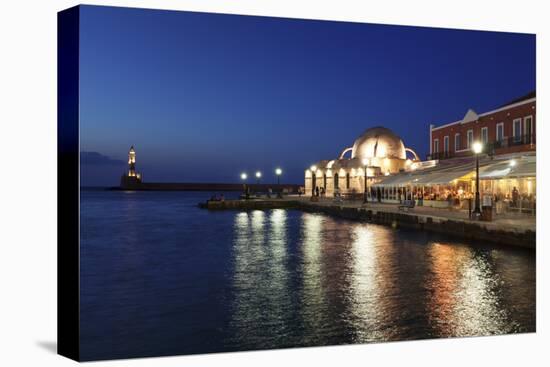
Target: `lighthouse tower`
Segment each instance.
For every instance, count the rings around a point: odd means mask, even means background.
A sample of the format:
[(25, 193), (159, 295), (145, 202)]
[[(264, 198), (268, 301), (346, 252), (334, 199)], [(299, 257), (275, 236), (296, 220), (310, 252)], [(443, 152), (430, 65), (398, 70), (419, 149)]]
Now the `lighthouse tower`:
[(131, 177), (136, 177), (135, 166), (135, 150), (133, 146), (134, 145), (132, 145), (129, 151), (128, 156), (128, 167), (129, 165), (128, 176)]
[(135, 166), (136, 160), (136, 153), (133, 145), (128, 152), (128, 171), (122, 175), (121, 180), (121, 188), (131, 189), (136, 187), (141, 181), (141, 174), (136, 172)]

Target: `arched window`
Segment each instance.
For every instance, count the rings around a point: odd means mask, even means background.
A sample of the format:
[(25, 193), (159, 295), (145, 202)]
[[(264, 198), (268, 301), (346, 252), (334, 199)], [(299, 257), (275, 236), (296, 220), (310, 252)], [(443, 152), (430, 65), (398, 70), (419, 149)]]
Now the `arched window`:
[(349, 189), (350, 187), (350, 174), (348, 173), (346, 173), (346, 189)]
[(337, 189), (339, 188), (339, 177), (337, 173), (334, 176), (334, 188)]
[(327, 177), (325, 173), (323, 176), (323, 186), (326, 190), (327, 184)]

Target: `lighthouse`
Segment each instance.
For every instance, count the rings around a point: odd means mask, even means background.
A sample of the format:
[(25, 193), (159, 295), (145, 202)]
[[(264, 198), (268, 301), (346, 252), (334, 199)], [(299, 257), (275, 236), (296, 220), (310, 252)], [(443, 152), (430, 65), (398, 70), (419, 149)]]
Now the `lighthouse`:
[(135, 166), (135, 150), (133, 146), (134, 145), (132, 145), (129, 151), (128, 156), (128, 167), (129, 165), (128, 176), (131, 177), (136, 177)]
[(121, 188), (130, 188), (134, 187), (140, 183), (141, 183), (141, 174), (136, 172), (135, 163), (136, 165), (136, 154), (133, 144), (128, 153), (128, 168), (127, 172), (122, 175), (121, 180)]

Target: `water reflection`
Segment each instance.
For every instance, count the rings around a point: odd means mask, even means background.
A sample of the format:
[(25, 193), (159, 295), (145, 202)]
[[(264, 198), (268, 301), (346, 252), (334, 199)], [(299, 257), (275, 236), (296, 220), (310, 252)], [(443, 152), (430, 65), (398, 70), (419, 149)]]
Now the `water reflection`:
[[(339, 220), (319, 214), (289, 212), (284, 210), (273, 210), (268, 212), (257, 211), (235, 215), (234, 227), (235, 234), (233, 255), (234, 267), (233, 281), (234, 293), (231, 328), (234, 332), (230, 344), (250, 349), (306, 345), (320, 345), (457, 336), (500, 334), (534, 329), (534, 292), (522, 290), (520, 280), (534, 283), (534, 263), (529, 254), (507, 251), (504, 257), (501, 250), (435, 241), (426, 233), (401, 231), (381, 226)], [(522, 307), (533, 311), (520, 314), (514, 311), (518, 302)]]
[(430, 315), (430, 322), (436, 336), (459, 336), (490, 335), (514, 332), (520, 331), (519, 324), (512, 316), (509, 308), (505, 307), (506, 301), (502, 296), (502, 271), (507, 272), (506, 266), (498, 273), (497, 268), (499, 261), (493, 257), (494, 251), (483, 251), (470, 247), (441, 243), (433, 243), (430, 247), (429, 255), (432, 262), (432, 276), (427, 279), (427, 287), (432, 292), (427, 302), (427, 310)]
[(317, 343), (321, 343), (319, 336), (324, 325), (326, 324), (323, 317), (327, 312), (324, 294), (322, 289), (321, 266), (321, 248), (323, 241), (322, 232), (324, 216), (316, 214), (305, 213), (302, 219), (301, 228), (301, 233), (302, 240), (300, 246), (302, 250), (302, 262), (301, 266), (302, 282), (302, 294), (300, 298), (301, 308), (301, 317), (303, 321), (304, 333), (304, 338), (303, 343), (310, 345)]
[(284, 210), (277, 209), (267, 213), (262, 211), (244, 212), (237, 214), (235, 218), (234, 263), (234, 274), (233, 285), (236, 298), (232, 306), (233, 312), (231, 327), (239, 331), (228, 340), (228, 345), (238, 345), (243, 348), (269, 348), (281, 345), (285, 341), (280, 339), (289, 333), (292, 325), (289, 321), (292, 303), (288, 290), (288, 270), (286, 266), (287, 248), (286, 219), (288, 213)]
[(354, 227), (353, 234), (353, 269), (351, 293), (352, 297), (351, 311), (357, 331), (357, 335), (356, 342), (365, 342), (371, 340), (376, 340), (380, 336), (377, 331), (382, 312), (379, 307), (382, 294), (381, 290), (382, 282), (381, 277), (377, 276), (378, 257), (376, 255), (376, 239), (374, 236), (374, 232), (368, 224)]

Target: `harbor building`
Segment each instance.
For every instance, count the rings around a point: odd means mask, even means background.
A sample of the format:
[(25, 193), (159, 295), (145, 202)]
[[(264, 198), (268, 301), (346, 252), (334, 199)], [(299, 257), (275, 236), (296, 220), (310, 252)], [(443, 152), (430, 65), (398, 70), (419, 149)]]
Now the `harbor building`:
[[(536, 95), (534, 91), (493, 110), (479, 114), (469, 109), (462, 120), (438, 126), (430, 125), (429, 131), (430, 151), (428, 158), (413, 171), (399, 173), (374, 182), (373, 187), (381, 201), (394, 202), (415, 198), (421, 205), (453, 209), (464, 209), (469, 206), (477, 191), (484, 202), (495, 208), (495, 214), (514, 212), (536, 214)], [(479, 165), (479, 190), (476, 186), (476, 159)], [(476, 143), (480, 151), (474, 152)]]
[(369, 184), (376, 182), (377, 178), (390, 175), (413, 168), (419, 161), (419, 157), (412, 149), (405, 147), (402, 139), (389, 129), (384, 127), (374, 127), (368, 129), (356, 139), (353, 145), (342, 150), (338, 158), (329, 160), (321, 160), (305, 170), (305, 193), (313, 195), (318, 186), (326, 195), (331, 196), (338, 192), (345, 195), (363, 193)]
[(427, 159), (435, 159), (439, 160), (472, 155), (472, 145), (474, 141), (480, 141), (484, 147), (484, 153), (493, 156), (515, 153), (528, 152), (534, 152), (536, 148), (536, 93), (534, 91), (490, 111), (479, 114), (469, 108), (461, 120), (443, 124), (438, 126), (430, 125), (430, 153)]

